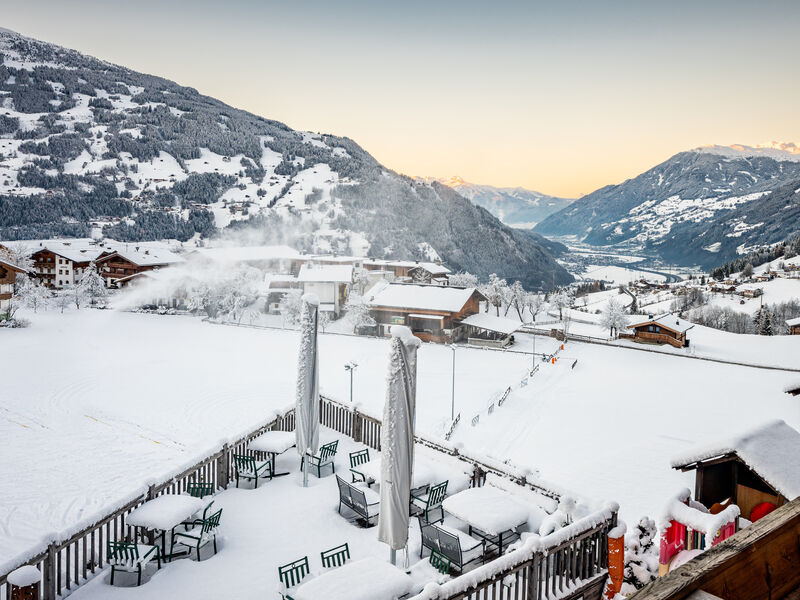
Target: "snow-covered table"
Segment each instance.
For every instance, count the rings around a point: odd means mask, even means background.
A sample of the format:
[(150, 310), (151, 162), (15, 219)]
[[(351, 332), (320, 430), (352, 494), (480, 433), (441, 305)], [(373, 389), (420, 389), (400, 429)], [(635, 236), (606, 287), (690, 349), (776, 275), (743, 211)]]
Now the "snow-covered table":
[(289, 432), (285, 431), (267, 431), (249, 442), (248, 446), (248, 450), (264, 452), (270, 455), (272, 477), (273, 476), (287, 475), (289, 472), (281, 473), (276, 473), (276, 456), (285, 452), (296, 445), (296, 433), (293, 431)]
[(206, 502), (199, 498), (187, 495), (165, 494), (146, 502), (131, 512), (126, 521), (127, 525), (153, 531), (162, 531), (162, 557), (167, 558), (166, 547), (166, 534), (204, 508)]
[(395, 599), (408, 593), (414, 584), (413, 579), (403, 571), (390, 563), (373, 557), (371, 557), (348, 563), (341, 567), (333, 569), (300, 585), (291, 595), (295, 600), (374, 600), (378, 598), (385, 600)]
[(445, 499), (442, 504), (443, 509), (453, 516), (469, 525), (470, 535), (474, 534), (499, 548), (498, 552), (502, 554), (504, 545), (519, 535), (518, 528), (528, 521), (530, 511), (524, 504), (514, 498), (509, 492), (490, 485), (467, 489)]
[[(415, 457), (411, 488), (418, 488), (427, 485), (433, 485), (439, 483), (440, 474), (426, 461)], [(363, 476), (369, 485), (375, 482), (380, 482), (381, 478), (381, 458), (380, 456), (353, 468), (351, 470)]]

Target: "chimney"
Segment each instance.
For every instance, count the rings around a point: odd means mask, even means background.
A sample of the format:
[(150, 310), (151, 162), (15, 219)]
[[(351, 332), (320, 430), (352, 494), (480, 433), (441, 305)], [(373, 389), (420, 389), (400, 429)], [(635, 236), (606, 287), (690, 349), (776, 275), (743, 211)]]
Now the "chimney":
[(649, 314), (648, 317), (650, 320), (654, 319), (654, 315), (653, 314)]

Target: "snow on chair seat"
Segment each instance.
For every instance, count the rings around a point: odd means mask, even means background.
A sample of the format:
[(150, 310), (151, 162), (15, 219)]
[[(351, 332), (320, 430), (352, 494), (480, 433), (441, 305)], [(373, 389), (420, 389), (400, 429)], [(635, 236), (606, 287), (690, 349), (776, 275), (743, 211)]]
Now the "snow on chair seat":
[(378, 493), (368, 487), (364, 484), (350, 484), (337, 475), (336, 477), (339, 490), (339, 504), (338, 511), (341, 515), (341, 509), (343, 505), (347, 507), (365, 522), (366, 526), (374, 525), (373, 520), (379, 515), (380, 503), (380, 497)]
[(301, 458), (301, 470), (307, 457), (309, 460), (309, 464), (317, 469), (317, 476), (321, 478), (321, 471), (323, 467), (330, 466), (332, 470), (332, 473), (335, 473), (335, 466), (334, 461), (338, 446), (338, 440), (336, 440), (320, 447), (318, 454), (308, 457), (305, 456)]
[(254, 479), (254, 487), (257, 487), (259, 477), (265, 477), (271, 479), (273, 475), (272, 470), (272, 464), (270, 460), (258, 461), (253, 456), (242, 454), (233, 454), (234, 466), (236, 470), (236, 487), (238, 487), (240, 478), (249, 479)]
[(173, 536), (170, 551), (170, 555), (174, 555), (174, 546), (179, 545), (186, 546), (191, 554), (191, 549), (195, 548), (197, 555), (197, 560), (200, 561), (200, 548), (212, 541), (215, 555), (217, 552), (216, 537), (218, 532), (222, 509), (202, 521), (190, 530), (183, 532), (176, 532)]
[[(412, 490), (411, 499), (411, 507), (412, 514), (423, 514), (426, 523), (444, 521), (444, 512), (442, 508), (442, 503), (446, 496), (448, 480), (426, 489), (422, 494), (417, 495)], [(432, 519), (430, 518), (432, 514), (438, 514), (438, 518)]]
[(115, 542), (109, 541), (107, 544), (107, 559), (111, 566), (111, 575), (110, 584), (114, 585), (115, 571), (119, 569), (129, 572), (137, 572), (137, 586), (141, 584), (142, 569), (154, 558), (157, 560), (159, 570), (161, 566), (161, 558), (158, 546), (153, 545), (139, 544), (124, 542)]
[(477, 539), (462, 531), (442, 524), (427, 523), (419, 516), (419, 522), (422, 540), (420, 554), (422, 559), (425, 548), (435, 551), (447, 558), (452, 566), (459, 571), (466, 565), (483, 559), (485, 552), (485, 541)]

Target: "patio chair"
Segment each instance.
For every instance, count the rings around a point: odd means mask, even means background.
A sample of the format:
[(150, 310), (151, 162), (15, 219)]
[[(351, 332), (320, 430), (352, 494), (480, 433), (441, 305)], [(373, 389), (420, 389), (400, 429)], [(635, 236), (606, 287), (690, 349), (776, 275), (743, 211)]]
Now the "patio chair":
[(206, 496), (214, 494), (214, 486), (213, 482), (188, 482), (186, 489), (186, 493), (193, 497), (203, 498)]
[(332, 469), (332, 473), (335, 473), (334, 458), (337, 452), (338, 444), (338, 440), (336, 440), (320, 447), (318, 454), (310, 457), (303, 456), (301, 460), (301, 469), (303, 468), (305, 459), (308, 458), (311, 466), (316, 468), (318, 473), (318, 477), (321, 477), (321, 469), (326, 466), (330, 465)]
[(466, 533), (451, 527), (439, 524), (426, 523), (421, 516), (418, 517), (421, 533), (421, 542), (420, 557), (423, 558), (425, 547), (442, 555), (450, 562), (450, 568), (462, 572), (464, 567), (470, 563), (483, 560), (485, 553), (485, 542), (474, 538)]
[(341, 509), (343, 505), (347, 507), (357, 515), (357, 519), (361, 519), (367, 527), (372, 526), (374, 520), (379, 516), (380, 502), (380, 497), (378, 493), (363, 484), (350, 484), (336, 474), (339, 491), (339, 502), (338, 511), (341, 515)]
[(435, 550), (431, 550), (430, 563), (439, 573), (444, 574), (450, 574), (451, 568), (451, 562), (447, 557)]
[(326, 551), (321, 552), (321, 561), (323, 568), (339, 567), (345, 564), (350, 558), (349, 544), (345, 543), (341, 545)]
[[(302, 558), (285, 565), (278, 568), (280, 582), (286, 590), (296, 587), (310, 572), (308, 557), (306, 556)], [(283, 598), (291, 600), (291, 597), (281, 592)]]
[[(412, 494), (411, 501), (411, 507), (412, 514), (417, 515), (422, 514), (427, 523), (444, 521), (444, 512), (441, 505), (446, 496), (448, 481), (445, 481), (432, 487), (426, 493), (419, 495)], [(439, 517), (432, 520), (431, 515)]]
[(107, 544), (107, 560), (111, 566), (111, 575), (110, 584), (114, 585), (115, 572), (119, 569), (129, 572), (137, 571), (137, 586), (141, 585), (142, 573), (143, 568), (154, 558), (157, 560), (158, 569), (161, 569), (161, 558), (158, 546), (154, 545), (148, 545), (125, 542), (108, 541)]
[(249, 479), (253, 479), (255, 483), (253, 487), (257, 488), (258, 480), (261, 477), (265, 477), (272, 478), (272, 462), (268, 459), (263, 461), (257, 460), (253, 456), (242, 454), (233, 454), (234, 465), (236, 472), (236, 487), (238, 488), (240, 478)]
[(370, 461), (369, 450), (370, 449), (366, 448), (365, 449), (353, 452), (349, 454), (350, 464), (350, 469), (352, 473), (352, 483), (366, 481), (365, 476), (356, 470), (355, 467)]
[(214, 500), (210, 500), (205, 506), (202, 510), (197, 511), (194, 515), (181, 523), (186, 531), (188, 531), (189, 527), (197, 524), (201, 524), (205, 519), (207, 519), (212, 506), (214, 504)]
[(193, 548), (196, 550), (198, 563), (200, 560), (200, 548), (204, 546), (210, 542), (213, 543), (214, 553), (217, 554), (216, 536), (219, 525), (222, 509), (220, 509), (209, 517), (204, 519), (190, 530), (183, 532), (177, 532), (173, 534), (170, 550), (170, 555), (173, 555), (173, 550), (176, 544), (188, 547), (190, 553)]

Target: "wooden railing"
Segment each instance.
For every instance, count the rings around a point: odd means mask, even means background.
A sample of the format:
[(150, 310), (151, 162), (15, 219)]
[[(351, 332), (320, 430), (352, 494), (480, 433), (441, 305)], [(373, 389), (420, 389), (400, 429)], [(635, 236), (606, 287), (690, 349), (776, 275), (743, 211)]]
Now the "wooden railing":
[[(599, 600), (604, 589), (608, 568), (608, 531), (616, 525), (616, 506), (608, 508), (598, 524), (591, 519), (568, 526), (570, 535), (564, 536), (561, 530), (550, 536), (546, 536), (503, 557), (501, 561), (490, 562), (460, 577), (455, 578), (439, 586), (430, 586), (408, 600), (540, 600), (580, 598), (587, 600)], [(493, 568), (495, 563), (501, 563), (499, 567)]]

